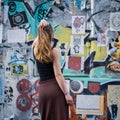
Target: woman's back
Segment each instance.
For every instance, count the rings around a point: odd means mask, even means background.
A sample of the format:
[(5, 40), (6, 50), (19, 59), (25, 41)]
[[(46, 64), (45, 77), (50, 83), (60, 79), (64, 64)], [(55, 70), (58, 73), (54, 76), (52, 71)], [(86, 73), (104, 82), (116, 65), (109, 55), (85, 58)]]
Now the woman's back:
[(47, 80), (54, 78), (55, 78), (53, 67), (53, 63), (52, 62), (46, 63), (41, 63), (40, 61), (36, 60), (36, 61), (38, 72), (40, 76), (40, 80), (41, 82)]
[[(50, 79), (55, 78), (53, 67), (53, 62), (43, 63), (38, 60), (35, 58), (37, 66), (38, 72), (40, 76), (40, 81), (45, 81)], [(59, 39), (54, 38), (51, 43), (52, 43), (52, 49), (56, 47), (58, 40)], [(35, 56), (34, 55), (34, 57), (35, 57)]]

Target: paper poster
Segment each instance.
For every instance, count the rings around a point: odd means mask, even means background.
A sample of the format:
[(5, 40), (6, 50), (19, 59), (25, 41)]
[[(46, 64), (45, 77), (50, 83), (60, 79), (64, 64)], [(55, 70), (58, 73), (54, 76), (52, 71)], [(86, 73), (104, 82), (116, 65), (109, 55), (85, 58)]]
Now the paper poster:
[(120, 85), (108, 85), (108, 106), (110, 113), (111, 119), (115, 120), (119, 120), (120, 116)]
[(106, 35), (104, 34), (106, 33), (97, 33), (97, 42), (98, 46), (106, 46), (108, 42), (107, 39)]
[(8, 39), (8, 43), (21, 42), (25, 42), (26, 38), (26, 34), (25, 29), (18, 29), (14, 30), (8, 30), (7, 33)]
[(71, 41), (70, 45), (71, 49), (71, 54), (83, 54), (84, 52), (84, 37), (82, 36), (71, 36)]
[(76, 114), (87, 114), (91, 115), (89, 114), (96, 115), (103, 115), (104, 107), (104, 96), (100, 95), (102, 96), (98, 95), (77, 95), (76, 100)]
[(72, 34), (85, 34), (85, 16), (72, 16)]
[(15, 112), (16, 110), (16, 103), (15, 105), (16, 101), (16, 98), (18, 94), (17, 90), (16, 85), (17, 80), (15, 78), (14, 80), (9, 77), (9, 80), (5, 81), (4, 86), (4, 114), (5, 112), (4, 117), (6, 118), (11, 117), (9, 116), (14, 115), (12, 114), (17, 112)]
[[(66, 68), (68, 70), (69, 69), (77, 71), (75, 72), (83, 70), (84, 66), (83, 62), (84, 64), (84, 57), (74, 56), (70, 56), (66, 58), (65, 70)], [(71, 74), (73, 73), (69, 71), (65, 71), (68, 72), (70, 74)], [(74, 72), (74, 74), (75, 74), (75, 73)], [(80, 73), (79, 72), (79, 74), (80, 74)]]
[(120, 12), (116, 12), (114, 13), (110, 13), (110, 29), (113, 31), (120, 31)]

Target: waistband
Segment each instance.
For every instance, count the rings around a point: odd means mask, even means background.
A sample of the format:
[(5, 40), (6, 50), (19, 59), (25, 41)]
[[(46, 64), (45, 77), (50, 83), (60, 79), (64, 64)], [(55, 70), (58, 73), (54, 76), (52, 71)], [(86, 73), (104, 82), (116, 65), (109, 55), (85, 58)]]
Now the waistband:
[(45, 84), (51, 82), (55, 82), (57, 80), (54, 78), (50, 79), (44, 81), (40, 81), (39, 84)]

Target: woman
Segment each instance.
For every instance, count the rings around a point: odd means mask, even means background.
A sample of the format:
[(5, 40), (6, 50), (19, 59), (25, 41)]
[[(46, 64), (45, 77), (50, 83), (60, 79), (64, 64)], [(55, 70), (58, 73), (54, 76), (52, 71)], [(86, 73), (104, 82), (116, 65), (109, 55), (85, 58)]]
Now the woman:
[(41, 20), (40, 24), (38, 26), (38, 36), (34, 42), (33, 41), (34, 55), (36, 61), (38, 70), (40, 76), (40, 80), (39, 99), (39, 108), (42, 120), (68, 120), (69, 115), (68, 112), (68, 105), (69, 105), (73, 104), (73, 100), (71, 96), (69, 94), (68, 89), (67, 91), (65, 80), (63, 76), (60, 68), (60, 64), (59, 62), (60, 58), (58, 49), (56, 48), (54, 44), (53, 45), (51, 44), (54, 37), (54, 34), (53, 29), (50, 24), (46, 23), (48, 22), (44, 20)]

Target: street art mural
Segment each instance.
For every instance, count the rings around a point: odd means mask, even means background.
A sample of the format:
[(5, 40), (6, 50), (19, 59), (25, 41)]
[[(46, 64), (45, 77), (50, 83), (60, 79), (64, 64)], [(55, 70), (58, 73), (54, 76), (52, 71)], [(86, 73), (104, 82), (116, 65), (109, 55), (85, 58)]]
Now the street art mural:
[(61, 1), (61, 6), (56, 6), (55, 0), (32, 0), (34, 1), (26, 0), (5, 0), (1, 1), (0, 22), (0, 81), (0, 119), (7, 118), (5, 119), (25, 120), (38, 119), (40, 120), (40, 116), (38, 108), (38, 103), (39, 77), (37, 70), (35, 66), (36, 64), (34, 60), (32, 48), (31, 46), (37, 34), (37, 25), (42, 19), (46, 19), (50, 23), (54, 29), (55, 35), (55, 39), (54, 41), (60, 51), (61, 58), (60, 59), (61, 69), (65, 78), (68, 83), (68, 88), (70, 93), (73, 97), (74, 101), (74, 105), (70, 107), (70, 120), (119, 120), (120, 116), (119, 114), (120, 108), (119, 99), (120, 72), (120, 24), (119, 20), (120, 14), (120, 0), (94, 0), (69, 0)]

